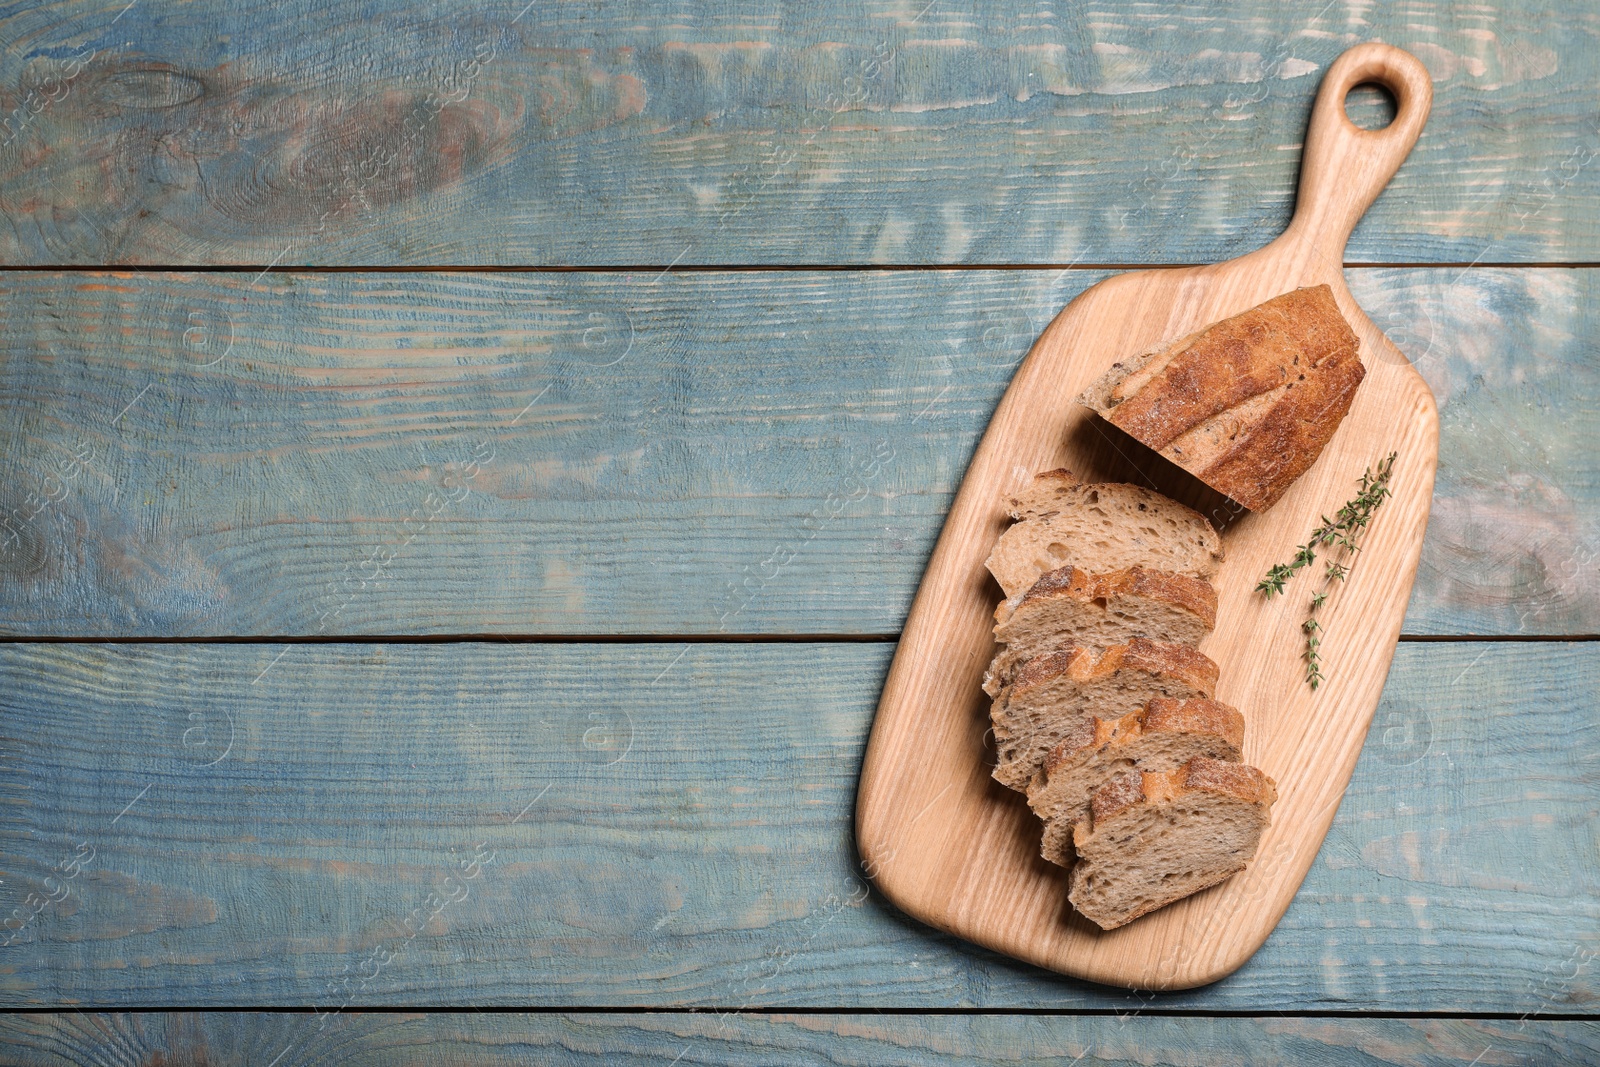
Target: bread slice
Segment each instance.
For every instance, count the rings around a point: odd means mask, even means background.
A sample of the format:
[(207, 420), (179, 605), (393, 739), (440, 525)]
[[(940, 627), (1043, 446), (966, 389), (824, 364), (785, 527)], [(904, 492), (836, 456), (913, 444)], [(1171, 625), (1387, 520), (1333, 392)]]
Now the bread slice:
[(1065, 469), (1037, 475), (1028, 488), (1008, 501), (1010, 514), (1019, 521), (1002, 533), (986, 563), (1008, 598), (1026, 591), (1045, 573), (1069, 564), (1091, 573), (1104, 573), (1136, 566), (1210, 579), (1224, 558), (1219, 536), (1204, 516), (1153, 491), (1122, 483), (1077, 483)]
[(1046, 573), (1025, 592), (1002, 602), (996, 611), (995, 638), (1006, 645), (995, 661), (991, 674), (998, 677), (1010, 674), (1015, 666), (1036, 655), (1065, 646), (1106, 648), (1141, 636), (1164, 643), (1196, 645), (1215, 625), (1217, 594), (1210, 582), (1180, 574), (1137, 566), (1097, 575), (1069, 565)]
[(1240, 759), (1245, 721), (1237, 709), (1216, 700), (1154, 698), (1147, 707), (1116, 720), (1085, 720), (1050, 751), (1028, 789), (1028, 804), (1045, 823), (1041, 853), (1046, 859), (1070, 867), (1074, 858), (1072, 847), (1074, 825), (1089, 817), (1091, 798), (1114, 775), (1136, 769), (1143, 772), (1171, 772), (1197, 756), (1234, 763)]
[(1074, 831), (1079, 859), (1072, 871), (1068, 899), (1081, 913), (1105, 930), (1114, 929), (1177, 900), (1218, 883), (1246, 867), (1270, 821), (1269, 810), (1277, 795), (1273, 779), (1247, 765), (1197, 757), (1170, 773), (1125, 772), (1111, 779), (1092, 796), (1090, 818)]
[(1135, 438), (1252, 511), (1269, 508), (1316, 459), (1345, 416), (1365, 372), (1358, 354), (1358, 339), (1340, 312), (1327, 284), (1288, 292), (1194, 333), (1115, 364), (1077, 399)]
[(1009, 683), (1000, 689), (990, 709), (999, 760), (992, 776), (1009, 787), (1025, 793), (1048, 753), (1086, 718), (1119, 719), (1148, 704), (1155, 697), (1186, 699), (1213, 696), (1218, 670), (1216, 664), (1193, 648), (1138, 639), (1100, 651), (1084, 648), (1066, 648), (1035, 657), (1021, 666)]

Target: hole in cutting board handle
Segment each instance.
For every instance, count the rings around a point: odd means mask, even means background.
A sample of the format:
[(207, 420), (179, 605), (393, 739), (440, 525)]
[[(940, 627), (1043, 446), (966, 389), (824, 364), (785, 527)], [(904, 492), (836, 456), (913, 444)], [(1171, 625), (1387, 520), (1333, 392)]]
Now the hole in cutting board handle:
[(1431, 107), (1432, 85), (1426, 69), (1415, 56), (1391, 46), (1371, 42), (1348, 49), (1328, 68), (1313, 113), (1313, 125), (1320, 114), (1330, 136), (1352, 135), (1371, 150), (1380, 144), (1392, 143), (1403, 153), (1414, 142)]
[(1375, 81), (1365, 81), (1352, 87), (1345, 97), (1344, 108), (1346, 118), (1356, 127), (1371, 132), (1380, 132), (1392, 125), (1398, 115), (1399, 103), (1394, 91), (1382, 83)]
[[(1424, 64), (1408, 52), (1376, 41), (1352, 46), (1330, 65), (1318, 90), (1303, 149), (1295, 216), (1280, 239), (1297, 246), (1307, 242), (1318, 258), (1330, 263), (1341, 263), (1344, 246), (1354, 226), (1393, 175), (1416, 142), (1431, 109), (1432, 83)], [(1391, 122), (1382, 129), (1365, 129), (1355, 123), (1347, 109), (1354, 89), (1368, 85), (1381, 86), (1394, 96), (1395, 107)], [(1357, 103), (1372, 97), (1364, 91), (1353, 94)]]

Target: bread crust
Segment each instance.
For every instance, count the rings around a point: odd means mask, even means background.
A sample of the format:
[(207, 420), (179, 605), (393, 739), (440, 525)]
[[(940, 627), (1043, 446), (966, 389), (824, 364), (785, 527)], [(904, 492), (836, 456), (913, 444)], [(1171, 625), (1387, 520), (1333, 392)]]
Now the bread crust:
[(1231, 798), (1259, 809), (1262, 820), (1249, 854), (1209, 872), (1207, 876), (1184, 885), (1182, 893), (1153, 896), (1144, 906), (1110, 916), (1077, 895), (1084, 883), (1085, 870), (1075, 866), (1069, 900), (1103, 929), (1115, 929), (1190, 895), (1218, 884), (1247, 867), (1259, 843), (1259, 835), (1270, 823), (1270, 807), (1276, 798), (1275, 782), (1259, 770), (1247, 765), (1196, 757), (1171, 773), (1125, 772), (1101, 788), (1091, 802), (1092, 815), (1074, 829), (1081, 856), (1094, 847), (1096, 834), (1115, 834), (1126, 819), (1137, 819), (1143, 807), (1167, 804), (1203, 793)]
[(1203, 652), (1185, 645), (1176, 645), (1138, 636), (1124, 645), (1113, 645), (1096, 654), (1096, 649), (1071, 646), (1035, 656), (1016, 670), (1009, 685), (1001, 690), (996, 702), (1003, 706), (1017, 697), (1024, 697), (1064, 675), (1077, 683), (1105, 680), (1121, 670), (1137, 670), (1154, 675), (1168, 675), (1209, 697), (1216, 692), (1217, 665)]
[[(1013, 678), (1017, 669), (1031, 657), (1049, 650), (1048, 644), (1106, 647), (1125, 642), (1136, 634), (1164, 642), (1193, 646), (1215, 627), (1217, 592), (1209, 582), (1175, 572), (1137, 566), (1095, 575), (1069, 565), (1046, 573), (1025, 592), (1002, 602), (995, 608), (995, 638), (1001, 644), (984, 675), (983, 691), (994, 697)], [(1070, 625), (1051, 613), (1066, 611), (1074, 624)], [(1158, 616), (1144, 615), (1142, 626), (1136, 620), (1152, 609)]]
[[(1209, 521), (1197, 511), (1149, 489), (1125, 483), (1102, 482), (1078, 483), (1066, 470), (1044, 471), (1016, 494), (1006, 498), (1007, 513), (1017, 521), (1000, 534), (984, 563), (1009, 598), (1026, 592), (1045, 572), (1070, 564), (1101, 573), (1138, 564), (1210, 580), (1225, 558), (1220, 537)], [(1097, 540), (1119, 526), (1123, 536), (1112, 535), (1115, 545)], [(1073, 547), (1076, 538), (1090, 539)]]
[(1132, 669), (1151, 674), (1167, 674), (1208, 695), (1214, 693), (1219, 671), (1217, 664), (1191, 647), (1135, 638), (1126, 644), (1109, 647), (1097, 656), (1091, 648), (1069, 647), (1035, 656), (1020, 667), (1008, 688), (1010, 698), (1020, 697), (1064, 674), (1073, 681), (1082, 683), (1102, 680), (1123, 669)]
[(1162, 794), (1162, 788), (1169, 776), (1165, 774), (1146, 774), (1133, 769), (1114, 776), (1098, 789), (1091, 799), (1091, 817), (1075, 829), (1075, 839), (1085, 843), (1089, 840), (1096, 824), (1102, 824), (1140, 804), (1156, 802)]
[(1048, 754), (1030, 789), (1030, 793), (1046, 784), (1049, 776), (1075, 760), (1081, 752), (1099, 750), (1126, 737), (1130, 739), (1142, 733), (1142, 720), (1146, 709), (1140, 709), (1116, 719), (1102, 719), (1090, 716), (1079, 720)]
[(1174, 572), (1136, 566), (1099, 574), (1091, 574), (1079, 568), (1068, 565), (1046, 573), (1014, 603), (1008, 599), (998, 606), (995, 614), (997, 626), (1002, 625), (1024, 607), (1052, 599), (1069, 599), (1085, 602), (1131, 596), (1171, 602), (1201, 619), (1207, 630), (1214, 629), (1218, 594), (1210, 582)]
[(1036, 782), (1042, 785), (1048, 776), (1073, 764), (1085, 750), (1097, 750), (1108, 745), (1115, 747), (1130, 746), (1141, 738), (1158, 733), (1205, 733), (1215, 735), (1235, 750), (1243, 747), (1244, 719), (1238, 710), (1223, 702), (1204, 698), (1178, 699), (1155, 696), (1146, 707), (1121, 718), (1081, 723), (1052, 749)]
[(1157, 349), (1116, 365), (1077, 399), (1112, 423), (1252, 511), (1269, 508), (1313, 464), (1346, 415), (1365, 372), (1358, 353), (1359, 341), (1340, 311), (1327, 284), (1288, 292)]
[[(1189, 646), (1158, 642), (1143, 638), (1135, 638), (1120, 648), (1120, 654), (1106, 670), (1134, 669), (1153, 674), (1162, 673), (1177, 677), (1209, 696), (1214, 693), (1219, 673), (1218, 665), (1208, 657)], [(1105, 659), (1109, 660), (1119, 649), (1110, 649)]]
[(1081, 484), (1071, 471), (1064, 467), (1038, 473), (1027, 486), (1017, 494), (1007, 498), (1007, 513), (1015, 520), (1049, 515), (1060, 509), (1052, 506), (1054, 495), (1076, 487)]
[(1026, 488), (1006, 499), (1007, 513), (1013, 520), (1048, 519), (1069, 506), (1081, 506), (1080, 498), (1102, 490), (1110, 490), (1130, 496), (1137, 506), (1156, 506), (1188, 517), (1203, 534), (1208, 561), (1200, 577), (1212, 578), (1225, 557), (1220, 537), (1209, 521), (1199, 512), (1154, 490), (1130, 483), (1102, 482), (1080, 482), (1065, 467), (1038, 473)]
[(1027, 787), (1028, 805), (1045, 823), (1040, 850), (1045, 860), (1071, 867), (1075, 828), (1087, 817), (1094, 793), (1116, 776), (1131, 771), (1174, 770), (1179, 761), (1201, 756), (1236, 762), (1242, 753), (1244, 718), (1235, 708), (1214, 700), (1155, 697), (1146, 706), (1117, 719), (1087, 718), (1076, 723), (1053, 748)]
[(1248, 804), (1269, 808), (1277, 798), (1275, 781), (1253, 766), (1196, 756), (1175, 771), (1150, 773), (1133, 771), (1118, 775), (1097, 791), (1092, 799), (1090, 821), (1078, 830), (1079, 840), (1087, 844), (1098, 833), (1107, 831), (1105, 824), (1129, 812), (1138, 805), (1165, 803), (1192, 793), (1205, 792), (1229, 796)]
[(1069, 646), (1033, 657), (1022, 665), (1002, 692), (1020, 693), (1063, 675), (1075, 681), (1085, 681), (1090, 678), (1097, 661), (1092, 649)]
[(1140, 725), (1144, 733), (1169, 732), (1197, 732), (1212, 733), (1222, 738), (1233, 748), (1243, 748), (1245, 722), (1242, 714), (1234, 707), (1218, 700), (1201, 698), (1182, 700), (1163, 697), (1151, 698)]
[[(1148, 697), (1122, 698), (1119, 707), (1103, 701), (1069, 716), (1051, 705), (1049, 687), (1062, 684), (1086, 689), (1106, 685), (1125, 690), (1130, 683), (1159, 692), (1208, 697), (1213, 694), (1217, 676), (1217, 665), (1195, 649), (1137, 638), (1124, 645), (1116, 645), (1102, 651), (1080, 647), (1067, 647), (1033, 657), (1018, 670), (1012, 682), (999, 690), (991, 706), (990, 717), (1001, 756), (993, 772), (996, 781), (1025, 794), (1048, 753), (1065, 731), (1079, 727), (1079, 716), (1118, 718), (1126, 707), (1143, 705)], [(1018, 723), (1037, 721), (1042, 709), (1048, 716), (1048, 735), (1018, 728)], [(1011, 758), (1005, 754), (1020, 745), (1029, 749), (1025, 758)], [(1123, 671), (1140, 675), (1133, 678), (1116, 678)]]
[(1345, 417), (1366, 371), (1354, 352), (1328, 360), (1317, 377), (1307, 382), (1309, 388), (1289, 389), (1245, 437), (1198, 474), (1201, 479), (1252, 511), (1266, 511), (1316, 460)]
[(1244, 802), (1268, 808), (1277, 800), (1276, 781), (1251, 765), (1197, 757), (1175, 772), (1173, 786), (1179, 792), (1207, 792), (1230, 795)]

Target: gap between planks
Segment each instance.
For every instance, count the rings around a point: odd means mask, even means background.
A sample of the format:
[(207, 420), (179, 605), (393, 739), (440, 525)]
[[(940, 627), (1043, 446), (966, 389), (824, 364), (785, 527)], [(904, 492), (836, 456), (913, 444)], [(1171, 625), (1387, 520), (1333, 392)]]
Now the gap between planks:
[[(791, 1015), (816, 1017), (873, 1015), (908, 1017), (984, 1017), (1127, 1018), (1131, 1016), (1182, 1019), (1351, 1019), (1434, 1020), (1584, 1022), (1600, 1020), (1600, 1013), (1516, 1012), (1472, 1012), (1357, 1010), (1165, 1009), (1152, 1007), (1067, 1009), (961, 1006), (930, 1008), (891, 1006), (869, 1008), (765, 1005), (749, 1006), (589, 1006), (547, 1007), (385, 1005), (349, 1011), (344, 1014), (497, 1015), (542, 1016), (601, 1015)], [(206, 1015), (319, 1015), (320, 1009), (308, 1007), (232, 1006), (216, 1007), (154, 1006), (84, 1007), (2, 1007), (0, 1016), (39, 1016), (94, 1013), (124, 1015), (187, 1012)]]
[[(520, 644), (809, 644), (826, 643), (851, 644), (894, 643), (900, 641), (901, 633), (689, 634), (462, 634), (436, 635), (377, 634), (258, 636), (66, 636), (0, 635), (0, 645), (63, 644), (116, 645), (241, 645), (434, 644), (477, 643)], [(1600, 641), (1600, 634), (1502, 635), (1469, 634), (1461, 635), (1402, 635), (1399, 643), (1583, 643)]]
[[(1209, 265), (1201, 263), (1076, 262), (913, 264), (873, 263), (842, 264), (822, 263), (768, 264), (675, 264), (519, 265), (270, 265), (264, 268), (252, 263), (220, 265), (144, 264), (58, 264), (0, 265), (0, 272), (31, 273), (160, 273), (351, 274), (556, 274), (577, 273), (612, 274), (645, 273), (659, 274), (726, 273), (804, 273), (979, 272), (1177, 270)], [(1600, 269), (1600, 261), (1473, 261), (1355, 261), (1342, 263), (1343, 269), (1550, 269), (1575, 270)]]

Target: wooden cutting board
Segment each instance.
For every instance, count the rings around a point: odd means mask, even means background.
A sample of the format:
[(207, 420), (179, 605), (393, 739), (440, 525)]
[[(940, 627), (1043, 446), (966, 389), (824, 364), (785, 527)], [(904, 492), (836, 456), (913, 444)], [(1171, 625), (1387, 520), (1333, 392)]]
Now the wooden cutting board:
[[(1350, 231), (1411, 150), (1430, 111), (1431, 83), (1420, 61), (1395, 47), (1367, 43), (1345, 52), (1328, 70), (1317, 97), (1304, 150), (1296, 213), (1282, 236), (1256, 252), (1215, 266), (1141, 271), (1109, 278), (1070, 302), (1038, 339), (1000, 403), (967, 473), (923, 579), (885, 685), (864, 763), (857, 808), (857, 841), (867, 874), (895, 905), (925, 923), (1009, 955), (1079, 978), (1143, 989), (1178, 989), (1209, 983), (1234, 971), (1261, 945), (1286, 910), (1321, 845), (1358, 757), (1399, 636), (1428, 517), (1437, 458), (1438, 416), (1430, 390), (1409, 363), (1356, 305), (1341, 276), (1342, 254)], [(1001, 502), (1039, 471), (1065, 466), (1085, 481), (1127, 481), (1155, 488), (1204, 512), (1222, 529), (1227, 558), (1218, 577), (1218, 626), (1201, 647), (1221, 668), (1217, 697), (1240, 708), (1246, 719), (1245, 759), (1277, 780), (1279, 798), (1254, 863), (1225, 883), (1108, 933), (1074, 913), (1067, 901), (1068, 871), (1039, 857), (1040, 827), (1022, 796), (993, 781), (988, 699), (979, 686), (994, 650), (992, 614), (1002, 595), (983, 563), (1008, 521)], [(1074, 396), (1113, 362), (1293, 289), (1327, 282), (1357, 335), (1367, 372), (1349, 415), (1314, 466), (1265, 514), (1248, 513), (1074, 403)], [(1376, 514), (1352, 573), (1317, 613), (1324, 626), (1322, 686), (1313, 693), (1306, 684), (1302, 624), (1312, 591), (1322, 588), (1322, 562), (1302, 571), (1284, 596), (1268, 601), (1252, 589), (1271, 564), (1289, 559), (1319, 521), (1355, 494), (1360, 475), (1392, 451), (1397, 452), (1390, 498)], [(1396, 96), (1397, 118), (1381, 132), (1359, 129), (1344, 114), (1346, 93), (1363, 82), (1381, 84)]]

